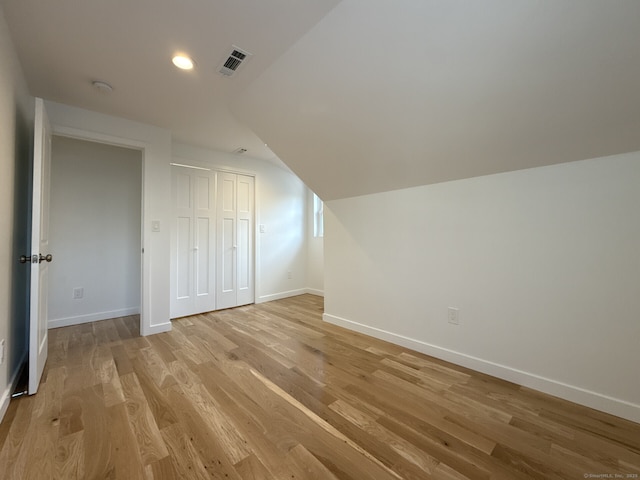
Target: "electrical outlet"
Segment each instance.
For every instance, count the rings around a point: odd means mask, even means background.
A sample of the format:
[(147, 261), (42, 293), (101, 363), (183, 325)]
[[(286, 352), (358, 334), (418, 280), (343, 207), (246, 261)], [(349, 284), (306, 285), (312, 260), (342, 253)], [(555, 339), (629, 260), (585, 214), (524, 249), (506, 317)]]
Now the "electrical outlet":
[(459, 325), (459, 309), (454, 307), (449, 307), (448, 310), (448, 323), (455, 325)]
[(287, 277), (288, 279), (292, 279), (292, 272), (290, 271), (287, 272)]
[(0, 365), (4, 363), (5, 355), (5, 339), (2, 339), (0, 342)]
[(82, 287), (77, 287), (73, 289), (73, 299), (82, 299), (83, 297), (84, 292)]

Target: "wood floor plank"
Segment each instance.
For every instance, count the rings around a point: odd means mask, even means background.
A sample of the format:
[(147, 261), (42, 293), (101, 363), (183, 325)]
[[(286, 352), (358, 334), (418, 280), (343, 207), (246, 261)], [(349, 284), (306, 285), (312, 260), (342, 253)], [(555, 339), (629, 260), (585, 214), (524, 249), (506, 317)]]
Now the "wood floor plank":
[(112, 322), (120, 340), (123, 341), (131, 338), (135, 336), (132, 332), (128, 327), (124, 319), (122, 318), (116, 318)]
[(52, 474), (54, 470), (55, 449), (57, 426), (51, 423), (47, 414), (46, 395), (41, 395), (36, 401), (32, 414), (31, 423), (38, 427), (30, 430), (25, 438), (25, 443), (29, 444), (33, 455), (38, 461), (34, 462), (29, 459), (25, 462), (21, 479), (52, 479)]
[(64, 393), (64, 385), (66, 374), (66, 367), (62, 366), (49, 369), (46, 382), (41, 383), (39, 390), (40, 394), (35, 397), (36, 401), (34, 405), (31, 422), (38, 427), (30, 432), (35, 436), (24, 439), (31, 444), (33, 455), (38, 458), (38, 462), (28, 462), (25, 471), (25, 478), (51, 478), (55, 470), (57, 441), (59, 437), (60, 424), (59, 420), (62, 406), (62, 397)]
[[(270, 381), (255, 370), (250, 370), (250, 373), (266, 386), (269, 390), (282, 399), (289, 405), (309, 419), (311, 426), (317, 427), (328, 434), (330, 438), (337, 440), (336, 444), (344, 444), (345, 451), (351, 451), (361, 455), (372, 464), (369, 468), (369, 472), (375, 472), (378, 478), (402, 478), (394, 472), (348, 437), (343, 434), (330, 424), (325, 421)], [(295, 413), (290, 408), (289, 413)], [(369, 463), (363, 461), (362, 463)]]
[(117, 370), (119, 375), (125, 375), (132, 372), (133, 368), (129, 357), (123, 345), (122, 344), (119, 344), (111, 346), (111, 354), (115, 363)]
[(463, 475), (459, 472), (450, 467), (444, 463), (440, 463), (436, 468), (433, 474), (433, 479), (446, 480), (468, 480), (474, 477), (468, 477)]
[(0, 453), (2, 452), (7, 438), (11, 430), (11, 427), (15, 419), (15, 417), (18, 411), (18, 402), (10, 402), (2, 423), (0, 423)]
[(99, 379), (103, 386), (103, 390), (105, 399), (105, 406), (108, 407), (123, 403), (125, 400), (119, 376), (115, 362), (113, 358), (104, 358), (99, 364), (96, 372)]
[(175, 356), (170, 345), (163, 340), (163, 333), (158, 335), (153, 335), (148, 337), (149, 342), (150, 342), (154, 349), (159, 355), (163, 361), (167, 364), (176, 360)]
[(62, 416), (67, 405), (73, 405), (73, 414), (76, 419), (71, 423), (79, 429), (73, 429), (71, 433), (78, 431), (83, 431), (84, 447), (83, 451), (84, 455), (83, 461), (85, 478), (96, 478), (115, 479), (115, 470), (113, 462), (110, 434), (110, 424), (105, 405), (102, 384), (99, 384), (72, 392), (63, 400)]
[(228, 457), (227, 457), (216, 436), (214, 431), (199, 412), (197, 406), (191, 402), (188, 394), (180, 386), (176, 385), (168, 389), (169, 398), (176, 407), (176, 412), (178, 416), (180, 423), (188, 433), (189, 439), (195, 450), (205, 470), (211, 474), (216, 471), (221, 478), (240, 479)]
[(151, 345), (149, 348), (144, 348), (140, 349), (134, 359), (139, 359), (146, 371), (153, 380), (158, 388), (166, 388), (177, 383), (175, 379), (171, 374), (166, 364), (161, 357)]
[(85, 478), (84, 461), (85, 463), (84, 440), (84, 431), (80, 431), (75, 433), (58, 438), (56, 445), (56, 451), (54, 473), (54, 478), (58, 479), (81, 480)]
[(201, 414), (206, 419), (230, 463), (237, 463), (249, 456), (251, 452), (247, 445), (247, 442), (238, 431), (237, 426), (225, 415), (223, 410), (202, 384), (194, 384), (190, 385), (182, 385), (182, 388)]
[[(211, 362), (200, 367), (200, 374), (203, 384), (224, 410), (235, 422), (240, 434), (247, 440), (248, 446), (252, 453), (246, 460), (238, 463), (240, 467), (238, 473), (242, 476), (245, 471), (255, 472), (259, 479), (264, 472), (268, 472), (268, 478), (290, 478), (291, 473), (281, 461), (288, 449), (280, 432), (282, 427), (278, 422), (274, 422), (270, 411), (244, 392), (237, 383)], [(251, 457), (255, 456), (255, 462)]]
[(163, 429), (161, 433), (170, 454), (173, 466), (173, 469), (180, 478), (187, 478), (197, 480), (206, 480), (211, 478), (188, 436), (179, 424), (174, 424)]
[(172, 452), (169, 442), (166, 442), (170, 455), (157, 461), (153, 462), (146, 466), (145, 471), (145, 478), (148, 480), (171, 480), (183, 478), (187, 478), (187, 477), (178, 473), (175, 468), (173, 463)]
[(0, 470), (6, 473), (7, 477), (22, 478), (26, 462), (30, 453), (30, 447), (29, 443), (25, 443), (29, 433), (35, 430), (35, 426), (31, 424), (33, 409), (36, 399), (33, 397), (21, 398), (20, 407), (12, 419), (11, 427), (6, 440), (0, 453)]
[(174, 339), (180, 344), (180, 348), (173, 351), (175, 356), (180, 359), (186, 360), (189, 364), (196, 365), (209, 361), (211, 356), (206, 349), (199, 348), (188, 338), (191, 334), (188, 329), (190, 327), (184, 325), (184, 320), (181, 320), (181, 325), (172, 332)]
[(289, 451), (286, 458), (290, 459), (300, 467), (304, 473), (303, 479), (316, 480), (337, 480), (337, 477), (321, 462), (314, 456), (302, 445), (298, 444)]
[(413, 444), (392, 432), (376, 422), (376, 419), (341, 400), (340, 399), (328, 406), (333, 410), (361, 429), (378, 438), (389, 446), (401, 456), (411, 463), (415, 465), (427, 474), (433, 474), (435, 467), (441, 462)]
[(127, 477), (133, 480), (144, 480), (145, 476), (144, 471), (144, 466), (137, 440), (127, 413), (127, 408), (123, 402), (110, 407), (107, 409), (109, 421), (111, 426), (110, 430), (112, 450), (111, 454), (113, 459), (115, 471), (115, 478), (121, 478)]
[(166, 390), (160, 388), (152, 378), (152, 374), (148, 373), (149, 366), (144, 363), (141, 359), (136, 358), (132, 362), (132, 368), (138, 380), (140, 386), (157, 425), (161, 429), (177, 422), (177, 418), (169, 401), (166, 395)]
[(131, 373), (121, 377), (122, 388), (124, 393), (127, 416), (133, 430), (135, 434), (136, 442), (143, 465), (147, 465), (168, 456), (168, 452), (160, 434), (159, 429), (152, 414), (145, 396), (135, 374)]
[(12, 400), (0, 428), (0, 479), (171, 480), (175, 479), (380, 480), (417, 479), (478, 480), (574, 479), (589, 474), (610, 478), (632, 478), (640, 473), (640, 425), (630, 422), (321, 321), (324, 302), (313, 294), (177, 319), (171, 331), (150, 337), (140, 337), (138, 315), (50, 330), (49, 357), (37, 395)]
[(271, 474), (255, 455), (253, 453), (235, 465), (234, 466), (240, 477), (244, 480), (269, 480), (273, 478)]
[[(385, 465), (390, 468), (403, 479), (418, 479), (431, 478), (431, 475), (414, 463), (405, 458), (388, 444), (382, 441), (372, 433), (362, 429), (333, 410), (329, 410), (325, 417), (330, 423), (348, 437), (356, 439), (359, 445)], [(363, 474), (344, 469), (331, 457), (325, 454), (312, 443), (304, 443), (305, 447), (339, 478), (347, 477), (360, 478)]]
[(198, 315), (194, 321), (199, 327), (197, 331), (208, 344), (212, 345), (216, 349), (228, 352), (238, 348), (238, 345), (234, 343), (217, 331), (212, 328), (212, 322), (219, 322), (219, 320), (212, 318), (208, 318), (203, 315)]

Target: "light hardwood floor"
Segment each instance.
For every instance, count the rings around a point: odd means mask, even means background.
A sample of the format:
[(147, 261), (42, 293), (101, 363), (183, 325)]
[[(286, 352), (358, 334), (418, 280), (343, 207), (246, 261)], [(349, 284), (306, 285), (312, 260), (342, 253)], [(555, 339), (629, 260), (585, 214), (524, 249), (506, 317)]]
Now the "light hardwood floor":
[(103, 321), (50, 331), (49, 359), (38, 395), (13, 400), (0, 427), (0, 478), (7, 479), (308, 479), (513, 479), (538, 478), (550, 479), (615, 478), (637, 478), (640, 473), (640, 425), (520, 387), (322, 322), (323, 299), (308, 294), (299, 297), (175, 320), (172, 332), (139, 338), (136, 317)]

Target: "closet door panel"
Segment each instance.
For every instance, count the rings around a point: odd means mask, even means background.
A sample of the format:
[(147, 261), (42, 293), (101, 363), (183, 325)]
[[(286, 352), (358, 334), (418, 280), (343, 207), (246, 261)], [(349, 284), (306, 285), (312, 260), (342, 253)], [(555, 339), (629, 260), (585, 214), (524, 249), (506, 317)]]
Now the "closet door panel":
[(191, 218), (187, 217), (178, 217), (176, 221), (177, 223), (177, 244), (176, 248), (177, 252), (176, 265), (177, 299), (179, 300), (191, 297), (192, 256), (191, 245)]
[(247, 217), (246, 216), (251, 213), (252, 208), (251, 205), (252, 196), (250, 190), (252, 178), (240, 175), (238, 175), (237, 188), (237, 205), (239, 215)]
[(249, 176), (241, 175), (237, 175), (237, 296), (236, 305), (242, 305), (249, 304), (254, 302), (254, 260), (253, 254), (254, 248), (253, 244), (254, 238), (254, 178)]
[(171, 318), (189, 315), (193, 308), (194, 283), (193, 276), (194, 269), (193, 246), (193, 235), (194, 231), (193, 218), (194, 183), (191, 173), (188, 169), (172, 168), (173, 234), (174, 242), (171, 261)]
[(218, 190), (217, 213), (218, 228), (217, 241), (218, 249), (217, 282), (218, 287), (217, 298), (217, 308), (220, 309), (233, 307), (237, 305), (236, 283), (237, 261), (236, 257), (237, 249), (236, 238), (237, 222), (236, 175), (228, 173), (218, 173)]
[(235, 285), (234, 265), (235, 263), (234, 239), (235, 223), (234, 219), (224, 219), (221, 238), (222, 264), (220, 269), (221, 279), (221, 285), (223, 293), (228, 293), (234, 291)]
[(209, 247), (211, 226), (208, 218), (198, 218), (196, 232), (196, 259), (195, 263), (196, 267), (196, 296), (208, 295), (211, 286), (210, 277), (210, 249)]
[(215, 310), (216, 306), (215, 270), (216, 246), (215, 206), (216, 196), (216, 174), (213, 172), (172, 166), (174, 216), (172, 239), (171, 294), (171, 317), (175, 318)]
[(194, 278), (195, 286), (195, 302), (193, 314), (216, 310), (215, 271), (215, 238), (216, 234), (215, 215), (216, 176), (215, 172), (198, 172), (193, 174), (195, 178), (194, 210), (195, 226), (194, 258), (195, 272)]
[(249, 222), (243, 218), (238, 221), (238, 232), (237, 234), (238, 238), (237, 247), (238, 279), (237, 284), (238, 290), (242, 290), (248, 288), (250, 279), (250, 274), (249, 270), (250, 264), (249, 260), (250, 248), (250, 240), (249, 242), (250, 229)]
[(213, 208), (213, 203), (215, 199), (212, 194), (215, 189), (215, 185), (212, 185), (215, 174), (203, 175), (196, 175), (196, 183), (195, 208), (199, 211), (210, 212)]
[(192, 206), (192, 181), (191, 176), (187, 173), (175, 173), (174, 188), (175, 199), (174, 204), (177, 209), (183, 213), (190, 213)]

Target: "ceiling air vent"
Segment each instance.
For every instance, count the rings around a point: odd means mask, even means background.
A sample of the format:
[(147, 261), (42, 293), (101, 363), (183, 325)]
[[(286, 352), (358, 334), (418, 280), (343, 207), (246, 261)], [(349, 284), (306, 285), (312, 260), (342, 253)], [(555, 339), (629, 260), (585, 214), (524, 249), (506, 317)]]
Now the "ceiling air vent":
[(249, 59), (252, 54), (239, 48), (233, 45), (232, 48), (226, 59), (218, 68), (218, 73), (219, 73), (225, 76), (231, 76), (235, 74), (240, 66)]

